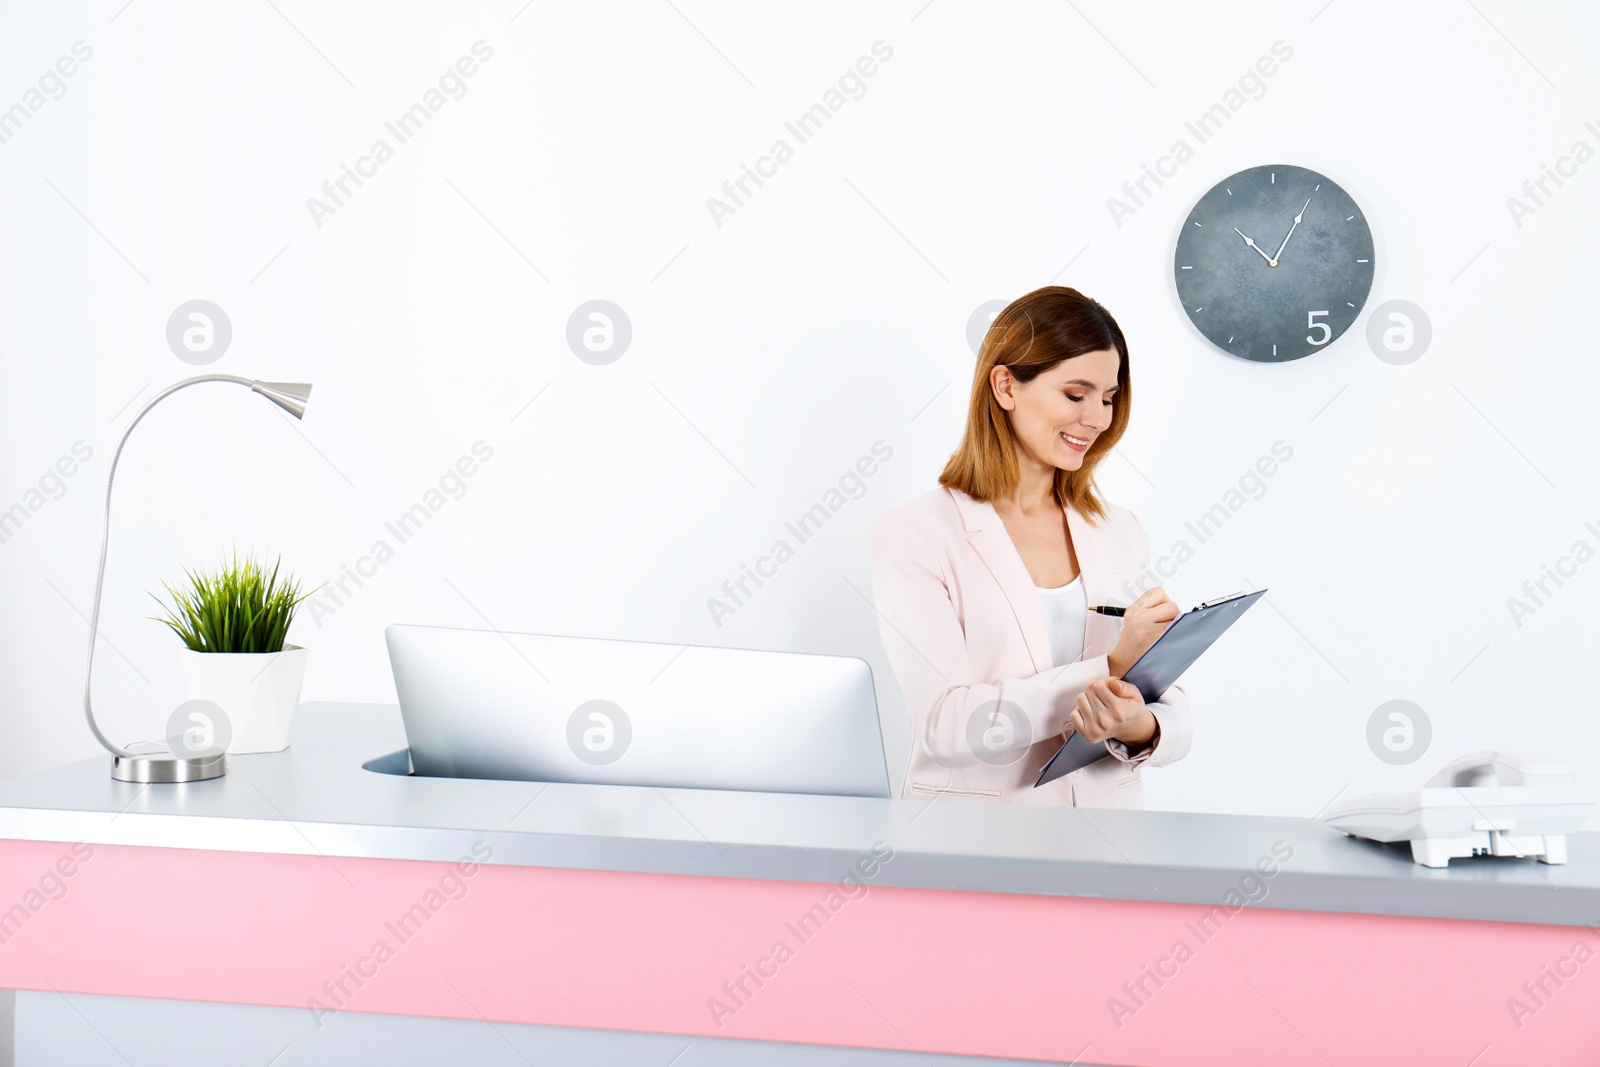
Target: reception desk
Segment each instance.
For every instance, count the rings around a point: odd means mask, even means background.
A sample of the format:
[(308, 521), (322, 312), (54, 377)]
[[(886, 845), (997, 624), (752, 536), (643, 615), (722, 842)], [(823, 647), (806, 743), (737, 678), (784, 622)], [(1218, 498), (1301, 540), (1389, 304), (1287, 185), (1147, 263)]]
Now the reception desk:
[(225, 778), (173, 787), (113, 782), (103, 757), (0, 783), (0, 982), (11, 1027), (0, 1050), (20, 1064), (443, 1062), (569, 1064), (962, 1064), (1032, 1061), (1117, 1065), (1594, 1064), (1600, 1047), (1600, 834), (1576, 834), (1565, 866), (1485, 856), (1433, 871), (1413, 864), (1408, 849), (1346, 838), (1309, 819), (1015, 806), (947, 799), (880, 799), (407, 777), (398, 710), (388, 705), (303, 704), (288, 751), (230, 758)]

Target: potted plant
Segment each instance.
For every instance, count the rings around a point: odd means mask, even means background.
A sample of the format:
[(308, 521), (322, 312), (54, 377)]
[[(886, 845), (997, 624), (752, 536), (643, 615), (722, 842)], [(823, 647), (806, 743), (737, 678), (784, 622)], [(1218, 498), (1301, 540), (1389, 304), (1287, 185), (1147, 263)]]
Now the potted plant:
[(223, 721), (214, 725), (218, 741), (228, 753), (276, 752), (286, 748), (293, 713), (298, 704), (308, 650), (284, 641), (298, 605), (315, 591), (300, 592), (299, 582), (291, 574), (280, 579), (277, 560), (269, 573), (251, 557), (241, 562), (236, 554), (214, 572), (185, 572), (189, 586), (181, 589), (162, 582), (173, 603), (165, 615), (151, 617), (172, 629), (184, 642), (184, 668), (190, 700), (206, 700), (222, 710)]

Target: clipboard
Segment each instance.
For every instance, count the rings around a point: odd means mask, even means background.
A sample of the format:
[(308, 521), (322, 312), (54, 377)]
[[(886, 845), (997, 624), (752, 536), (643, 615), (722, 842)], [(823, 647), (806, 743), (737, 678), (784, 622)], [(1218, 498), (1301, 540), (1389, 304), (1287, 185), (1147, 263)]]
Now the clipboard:
[[(1154, 703), (1267, 589), (1252, 592), (1239, 592), (1214, 601), (1205, 602), (1173, 621), (1157, 640), (1124, 675), (1123, 679), (1137, 687), (1146, 703)], [(1105, 742), (1088, 742), (1076, 730), (1044, 766), (1034, 789), (1110, 755)]]

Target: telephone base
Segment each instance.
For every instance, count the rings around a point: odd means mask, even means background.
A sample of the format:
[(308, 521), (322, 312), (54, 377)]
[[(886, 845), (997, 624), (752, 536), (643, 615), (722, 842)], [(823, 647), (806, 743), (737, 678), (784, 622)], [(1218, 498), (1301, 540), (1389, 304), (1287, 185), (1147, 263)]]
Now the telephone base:
[(1534, 835), (1512, 835), (1499, 830), (1485, 829), (1460, 836), (1417, 838), (1411, 840), (1413, 858), (1417, 863), (1430, 868), (1445, 868), (1451, 858), (1468, 858), (1477, 854), (1531, 858), (1547, 864), (1563, 864), (1567, 862), (1567, 838), (1565, 834)]

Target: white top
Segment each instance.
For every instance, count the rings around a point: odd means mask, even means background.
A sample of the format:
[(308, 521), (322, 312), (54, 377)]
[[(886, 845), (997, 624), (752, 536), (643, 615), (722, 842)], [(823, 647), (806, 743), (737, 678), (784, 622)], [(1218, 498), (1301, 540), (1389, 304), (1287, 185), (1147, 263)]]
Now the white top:
[(1035, 586), (1043, 603), (1051, 651), (1055, 667), (1081, 659), (1087, 612), (1087, 603), (1080, 575), (1065, 586), (1053, 588)]

